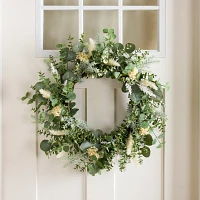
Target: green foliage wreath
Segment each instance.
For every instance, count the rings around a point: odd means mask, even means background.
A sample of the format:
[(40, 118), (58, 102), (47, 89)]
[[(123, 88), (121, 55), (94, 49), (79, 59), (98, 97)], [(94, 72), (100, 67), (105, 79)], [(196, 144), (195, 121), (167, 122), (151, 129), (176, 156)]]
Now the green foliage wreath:
[[(39, 81), (35, 85), (30, 87), (35, 91), (33, 95), (26, 93), (22, 100), (28, 99), (28, 104), (36, 103), (32, 109), (36, 115), (37, 123), (43, 124), (43, 128), (37, 131), (47, 137), (40, 144), (40, 148), (45, 152), (47, 156), (54, 155), (65, 160), (67, 164), (73, 163), (75, 168), (83, 171), (87, 170), (91, 175), (100, 174), (102, 169), (110, 170), (114, 165), (113, 161), (115, 157), (118, 159), (120, 171), (124, 169), (126, 164), (135, 157), (141, 164), (143, 157), (149, 157), (151, 152), (149, 146), (157, 143), (157, 148), (162, 148), (166, 118), (164, 114), (158, 110), (164, 105), (163, 100), (163, 90), (165, 87), (156, 79), (156, 75), (150, 72), (149, 65), (155, 62), (154, 58), (150, 57), (147, 52), (136, 50), (135, 45), (131, 43), (123, 44), (114, 42), (116, 36), (113, 30), (104, 29), (102, 36), (99, 36), (97, 40), (89, 39), (89, 43), (85, 42), (83, 33), (78, 43), (72, 44), (73, 37), (68, 37), (68, 45), (58, 44), (60, 54), (58, 60), (51, 56), (47, 62), (54, 79), (53, 81), (39, 71)], [(76, 97), (74, 90), (75, 84), (81, 82), (90, 77), (95, 78), (101, 78), (103, 77), (115, 79), (122, 83), (122, 92), (128, 93), (129, 101), (127, 111), (127, 115), (122, 124), (110, 133), (104, 133), (100, 130), (91, 130), (85, 122), (75, 117), (78, 110), (74, 101)], [(153, 132), (156, 127), (163, 134), (157, 135)]]

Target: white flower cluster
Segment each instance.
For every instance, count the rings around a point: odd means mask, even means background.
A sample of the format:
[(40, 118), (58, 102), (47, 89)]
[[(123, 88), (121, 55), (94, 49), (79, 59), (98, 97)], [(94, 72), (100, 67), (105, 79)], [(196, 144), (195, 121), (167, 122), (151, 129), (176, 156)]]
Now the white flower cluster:
[(141, 79), (140, 84), (144, 86), (149, 87), (155, 90), (158, 90), (158, 88), (155, 83), (145, 79)]
[(140, 84), (138, 85), (140, 89), (140, 90), (144, 92), (146, 94), (147, 94), (152, 97), (156, 97), (156, 95), (146, 86)]
[(42, 96), (47, 99), (49, 99), (51, 95), (51, 92), (43, 89), (40, 89), (39, 91)]

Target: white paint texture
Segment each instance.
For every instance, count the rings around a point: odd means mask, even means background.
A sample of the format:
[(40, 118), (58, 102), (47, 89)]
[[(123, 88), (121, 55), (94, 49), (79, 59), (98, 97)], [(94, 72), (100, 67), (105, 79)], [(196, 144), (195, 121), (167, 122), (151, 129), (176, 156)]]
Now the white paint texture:
[[(167, 112), (169, 121), (166, 131), (165, 160), (164, 164), (165, 176), (161, 176), (163, 163), (161, 157), (161, 153), (159, 150), (153, 151), (153, 157), (145, 162), (139, 169), (133, 164), (129, 165), (125, 173), (121, 173), (114, 169), (108, 176), (98, 177), (99, 182), (95, 183), (94, 179), (90, 178), (83, 173), (77, 172), (70, 168), (63, 169), (61, 162), (53, 158), (48, 160), (41, 151), (37, 152), (35, 128), (34, 124), (30, 124), (30, 106), (26, 106), (20, 99), (29, 88), (37, 79), (37, 71), (45, 71), (45, 66), (42, 59), (35, 58), (35, 0), (21, 0), (20, 2), (11, 0), (3, 0), (3, 76), (3, 110), (2, 124), (3, 174), (3, 200), (49, 200), (58, 199), (89, 200), (106, 199), (107, 194), (103, 192), (105, 187), (107, 192), (109, 187), (111, 188), (108, 194), (109, 199), (121, 200), (124, 199), (130, 200), (134, 199), (141, 200), (161, 200), (163, 195), (165, 200), (197, 200), (198, 185), (197, 184), (197, 164), (198, 103), (198, 47), (197, 0), (167, 0), (166, 11), (166, 58), (162, 58), (160, 64), (154, 67), (163, 81), (169, 81), (172, 89), (166, 94)], [(78, 104), (83, 108), (79, 115), (83, 119), (85, 114), (83, 99), (85, 100), (85, 88), (89, 87), (86, 83), (77, 88)], [(121, 120), (124, 109), (123, 104), (127, 100), (121, 97), (117, 89), (116, 107), (122, 111), (116, 111), (117, 115), (116, 120), (117, 124)], [(92, 115), (92, 111), (89, 112), (88, 121)], [(101, 111), (93, 105), (97, 112)], [(114, 97), (107, 97), (109, 101)], [(108, 115), (113, 124), (110, 113)], [(91, 121), (93, 126), (96, 121)], [(115, 89), (115, 85), (109, 84)], [(103, 86), (99, 85), (100, 91)], [(103, 195), (100, 199), (100, 193)], [(101, 91), (105, 93), (109, 91)], [(93, 102), (90, 98), (89, 102)], [(101, 188), (97, 188), (99, 184)]]

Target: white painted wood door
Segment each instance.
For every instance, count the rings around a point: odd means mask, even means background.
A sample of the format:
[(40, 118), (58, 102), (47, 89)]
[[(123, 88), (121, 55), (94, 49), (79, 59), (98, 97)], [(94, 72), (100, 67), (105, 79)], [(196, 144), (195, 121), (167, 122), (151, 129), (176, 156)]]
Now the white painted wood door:
[[(20, 99), (38, 77), (37, 72), (46, 70), (43, 60), (35, 57), (35, 0), (29, 0), (1, 0), (2, 4), (3, 26), (3, 42), (2, 46), (3, 54), (3, 82), (2, 145), (2, 200), (108, 200), (197, 200), (197, 182), (195, 176), (197, 172), (195, 151), (197, 147), (196, 141), (197, 121), (197, 102), (193, 100), (188, 94), (198, 92), (195, 87), (196, 65), (191, 66), (190, 62), (194, 60), (192, 52), (193, 52), (190, 39), (192, 35), (191, 31), (195, 31), (195, 27), (189, 27), (193, 20), (193, 3), (189, 0), (183, 5), (181, 0), (175, 4), (173, 0), (168, 0), (167, 15), (167, 25), (171, 28), (167, 29), (167, 57), (160, 59), (160, 63), (152, 67), (161, 78), (164, 84), (166, 76), (171, 83), (172, 88), (167, 97), (167, 111), (169, 118), (167, 133), (165, 151), (152, 148), (152, 158), (144, 160), (144, 164), (138, 167), (134, 162), (128, 165), (125, 172), (119, 172), (117, 166), (110, 172), (105, 172), (100, 176), (93, 177), (85, 173), (77, 172), (70, 167), (62, 168), (62, 162), (53, 157), (49, 159), (39, 150), (38, 145), (41, 138), (36, 135), (36, 125), (31, 123), (30, 108), (21, 102)], [(105, 130), (113, 129), (115, 125), (121, 123), (126, 111), (126, 96), (122, 95), (118, 83), (107, 79), (95, 80), (91, 79), (84, 83), (76, 86), (77, 100), (80, 110), (79, 117), (86, 120), (91, 128), (101, 128)], [(183, 52), (180, 60), (173, 50), (175, 48), (180, 52), (181, 48), (179, 43), (172, 43), (178, 40), (185, 40), (185, 49), (191, 49), (191, 52)], [(184, 21), (175, 18), (175, 10), (182, 6), (181, 13), (185, 15)], [(181, 26), (175, 28), (177, 32), (182, 31), (182, 36), (171, 29), (175, 20)], [(181, 112), (183, 106), (187, 116), (194, 116), (194, 121)], [(191, 129), (194, 133), (192, 138), (190, 135)], [(182, 69), (176, 70), (181, 64)], [(180, 77), (178, 71), (182, 72)]]

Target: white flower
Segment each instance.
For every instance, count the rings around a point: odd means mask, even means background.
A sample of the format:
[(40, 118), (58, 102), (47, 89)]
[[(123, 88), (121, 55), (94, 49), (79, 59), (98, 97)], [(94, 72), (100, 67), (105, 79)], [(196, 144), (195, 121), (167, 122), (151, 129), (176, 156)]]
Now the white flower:
[(127, 83), (125, 84), (127, 91), (128, 89), (130, 95), (132, 92), (131, 85)]
[(58, 73), (57, 68), (56, 70), (52, 62), (51, 64), (50, 64), (52, 74), (58, 75)]
[(112, 59), (109, 59), (108, 63), (107, 64), (107, 65), (112, 66), (120, 66), (120, 64), (116, 61)]
[(89, 38), (89, 42), (88, 47), (89, 54), (91, 57), (92, 54), (92, 50), (93, 52), (96, 48), (95, 41), (91, 38)]
[(67, 154), (65, 151), (62, 151), (56, 155), (56, 158), (61, 158)]
[(140, 89), (140, 90), (144, 92), (146, 94), (147, 94), (152, 97), (156, 97), (156, 95), (146, 86), (140, 84), (138, 85)]
[(40, 89), (39, 91), (42, 96), (47, 99), (49, 99), (51, 95), (51, 92), (46, 90)]
[(127, 155), (131, 155), (132, 150), (134, 142), (132, 135), (133, 134), (130, 134), (128, 139), (127, 142), (126, 146), (127, 150), (126, 148), (126, 153)]
[(64, 83), (64, 85), (67, 85), (68, 81), (69, 80), (65, 80)]
[(49, 130), (49, 131), (52, 135), (61, 136), (66, 134), (68, 132), (65, 130)]
[(138, 72), (138, 69), (136, 67), (130, 72), (128, 73), (130, 74), (128, 74), (130, 78), (130, 79), (135, 80), (137, 76)]
[(155, 83), (145, 79), (141, 79), (140, 84), (151, 88), (155, 90), (158, 90), (158, 88)]

